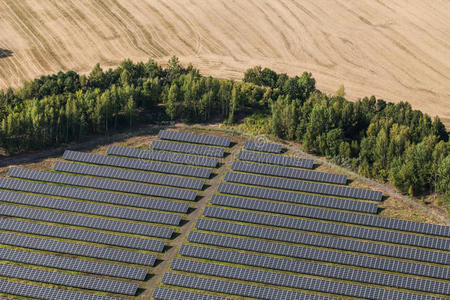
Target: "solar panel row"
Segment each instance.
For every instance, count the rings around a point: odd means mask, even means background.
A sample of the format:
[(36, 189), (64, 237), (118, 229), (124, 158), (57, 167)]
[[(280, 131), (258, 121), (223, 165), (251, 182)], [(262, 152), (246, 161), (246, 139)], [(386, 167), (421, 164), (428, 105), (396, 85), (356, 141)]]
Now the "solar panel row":
[(313, 167), (313, 160), (305, 159), (289, 156), (269, 154), (255, 152), (241, 151), (238, 156), (238, 159), (242, 161), (249, 161), (268, 164), (285, 166), (312, 169)]
[(237, 264), (284, 271), (345, 280), (394, 287), (440, 294), (446, 294), (450, 293), (450, 284), (431, 280), (427, 280), (384, 273), (326, 265), (308, 262), (245, 253), (187, 245), (182, 245), (180, 252), (181, 255), (191, 257), (226, 262), (234, 265)]
[(267, 143), (250, 141), (246, 141), (244, 145), (244, 149), (255, 151), (265, 152), (274, 153), (281, 153), (282, 147), (280, 144)]
[(377, 230), (339, 224), (333, 223), (327, 223), (309, 220), (304, 220), (265, 214), (260, 214), (249, 212), (232, 210), (214, 207), (206, 207), (204, 211), (204, 216), (242, 222), (294, 229), (306, 231), (358, 238), (385, 242), (390, 243), (407, 245), (435, 249), (447, 248), (449, 244), (447, 240), (430, 237), (411, 234), (407, 234), (383, 230)]
[[(329, 249), (335, 249), (386, 256), (400, 257), (406, 259), (416, 260), (446, 264), (450, 263), (450, 254), (441, 252), (435, 252), (419, 249), (415, 249), (389, 245), (353, 240), (297, 232), (251, 226), (204, 219), (199, 219), (196, 224), (197, 229), (257, 238), (280, 241), (285, 242), (296, 243), (318, 247), (323, 247)], [(448, 242), (441, 247), (445, 248), (448, 247)]]
[(0, 248), (0, 260), (5, 260), (34, 265), (79, 272), (95, 274), (137, 280), (144, 280), (147, 274), (147, 270), (140, 268), (126, 266), (79, 259), (31, 252), (6, 248)]
[(336, 298), (327, 297), (318, 295), (306, 294), (294, 291), (284, 290), (259, 286), (230, 282), (199, 277), (190, 276), (179, 274), (169, 273), (165, 273), (162, 280), (164, 284), (189, 288), (197, 290), (205, 290), (213, 292), (235, 295), (260, 299), (284, 300), (288, 299), (303, 300), (331, 300)]
[[(181, 212), (186, 213), (188, 209), (189, 205), (185, 203), (180, 203), (166, 200), (156, 199), (151, 199), (142, 197), (91, 190), (47, 184), (20, 180), (15, 180), (7, 178), (0, 178), (0, 188), (18, 191), (27, 192), (72, 198), (106, 203), (136, 207), (169, 211)], [(182, 216), (159, 213), (154, 213), (162, 219), (159, 223), (178, 225)]]
[(305, 192), (312, 193), (316, 193), (328, 195), (361, 199), (377, 201), (382, 201), (382, 193), (377, 191), (353, 188), (343, 186), (331, 185), (309, 182), (265, 176), (230, 172), (225, 175), (225, 180), (228, 181), (261, 186)]
[(250, 163), (238, 161), (234, 161), (232, 164), (231, 169), (235, 171), (260, 174), (274, 176), (314, 181), (336, 184), (347, 184), (347, 176), (345, 175), (327, 173), (314, 171), (297, 169), (284, 167), (253, 163)]
[(28, 297), (38, 299), (59, 300), (63, 299), (68, 300), (75, 300), (79, 299), (88, 300), (119, 300), (119, 298), (90, 294), (66, 290), (51, 288), (40, 286), (26, 284), (15, 282), (0, 280), (0, 292), (24, 297)]
[[(158, 199), (151, 199), (142, 197), (105, 192), (89, 190), (43, 183), (19, 180), (15, 180), (8, 178), (0, 178), (0, 188), (5, 189), (40, 194), (64, 197), (85, 200), (136, 207), (186, 213), (190, 204)], [(180, 216), (160, 213), (155, 213), (155, 216), (159, 215), (164, 224), (169, 224), (178, 225), (181, 218)]]
[(231, 300), (233, 299), (210, 295), (188, 292), (179, 290), (164, 288), (156, 288), (151, 296), (155, 299), (160, 300), (186, 299), (193, 300)]
[(93, 277), (91, 276), (75, 275), (63, 273), (53, 272), (19, 266), (4, 264), (0, 263), (0, 276), (5, 276), (24, 280), (35, 281), (53, 284), (62, 285), (86, 289), (130, 295), (135, 295), (138, 288), (137, 284), (130, 283)]
[[(84, 230), (51, 225), (37, 223), (31, 222), (0, 218), (0, 229), (4, 230), (27, 233), (42, 236), (47, 236), (81, 241), (86, 242), (96, 243), (123, 247), (137, 249), (141, 249), (149, 251), (162, 252), (164, 246), (164, 242), (155, 240), (139, 238), (127, 236)], [(4, 206), (0, 206), (0, 215), (9, 215), (8, 209), (4, 209)]]
[[(209, 178), (211, 174), (211, 170), (209, 169), (196, 167), (176, 165), (167, 163), (151, 162), (127, 158), (112, 156), (106, 156), (95, 154), (65, 150), (63, 158), (67, 160), (88, 163), (93, 164), (110, 166), (131, 169), (154, 172), (170, 174), (176, 174), (185, 176), (205, 178)], [(135, 150), (144, 151), (146, 150), (132, 149)], [(128, 150), (133, 148), (124, 148)], [(116, 149), (111, 147), (110, 147), (110, 149)]]
[(198, 144), (212, 145), (216, 146), (229, 147), (231, 142), (231, 138), (227, 138), (215, 136), (195, 134), (190, 133), (173, 131), (165, 130), (161, 130), (157, 136), (161, 139), (185, 142), (193, 143)]
[(61, 162), (56, 162), (54, 169), (56, 171), (66, 172), (78, 174), (109, 178), (146, 183), (191, 189), (202, 190), (204, 183), (204, 181), (196, 179), (159, 174), (155, 174), (149, 173), (124, 170), (115, 168), (94, 166), (90, 165)]
[[(197, 166), (210, 167), (215, 168), (219, 161), (215, 158), (206, 157), (193, 155), (179, 154), (168, 152), (145, 150), (133, 148), (124, 147), (120, 146), (110, 146), (107, 151), (107, 154), (111, 155), (115, 155), (143, 159), (168, 162), (180, 164)], [(140, 163), (145, 165), (145, 162), (140, 161), (131, 163), (126, 167), (131, 168), (129, 165), (133, 165)]]
[[(164, 227), (128, 222), (112, 220), (104, 218), (77, 215), (22, 207), (14, 209), (16, 215), (21, 215), (28, 218), (45, 221), (106, 230), (148, 236), (152, 236), (164, 238), (171, 238), (174, 229)], [(155, 218), (154, 213), (140, 210), (81, 202), (54, 198), (4, 191), (0, 191), (0, 201), (50, 208), (83, 213), (128, 219), (141, 221), (152, 222), (158, 221), (160, 218)]]
[(277, 255), (303, 259), (321, 261), (336, 264), (355, 266), (393, 272), (445, 279), (450, 279), (450, 268), (440, 267), (434, 266), (388, 259), (384, 258), (372, 257), (346, 253), (315, 249), (264, 241), (210, 234), (198, 232), (191, 232), (188, 236), (189, 242), (250, 251)]
[(99, 189), (130, 193), (152, 196), (194, 201), (198, 193), (194, 191), (155, 186), (119, 181), (115, 181), (103, 179), (64, 174), (51, 172), (47, 172), (20, 168), (11, 168), (8, 172), (8, 176), (32, 180), (77, 186)]
[[(346, 212), (341, 212), (318, 208), (305, 207), (294, 205), (278, 203), (242, 198), (219, 195), (213, 197), (212, 203), (219, 205), (245, 209), (296, 216), (353, 224), (360, 225), (411, 232), (440, 236), (450, 237), (450, 227), (446, 226), (424, 223), (367, 215), (358, 214)], [(223, 190), (227, 191), (228, 189), (225, 185)]]
[(69, 254), (107, 260), (116, 261), (149, 266), (153, 266), (155, 261), (156, 257), (153, 255), (131, 251), (109, 248), (73, 243), (33, 237), (13, 234), (5, 233), (0, 233), (0, 243), (12, 246), (33, 249)]
[[(266, 199), (315, 206), (319, 206), (338, 209), (347, 210), (377, 214), (378, 206), (376, 203), (362, 202), (351, 200), (314, 195), (284, 191), (263, 188), (232, 184), (220, 183), (218, 188), (218, 192), (222, 193), (249, 197)], [(237, 182), (244, 183), (240, 178), (236, 178), (237, 176), (230, 177), (228, 172), (224, 179)], [(245, 174), (235, 174), (233, 175), (243, 175)]]
[(153, 149), (157, 150), (170, 151), (190, 154), (194, 154), (206, 156), (211, 157), (217, 157), (222, 158), (224, 155), (224, 148), (213, 147), (188, 144), (182, 143), (161, 141), (157, 141), (153, 141), (150, 147)]
[(250, 282), (269, 284), (276, 286), (280, 286), (328, 293), (354, 297), (358, 297), (372, 299), (429, 299), (428, 296), (378, 288), (338, 282), (319, 279), (296, 276), (266, 271), (230, 266), (221, 265), (183, 259), (174, 259), (170, 267), (175, 270), (213, 276), (222, 277)]

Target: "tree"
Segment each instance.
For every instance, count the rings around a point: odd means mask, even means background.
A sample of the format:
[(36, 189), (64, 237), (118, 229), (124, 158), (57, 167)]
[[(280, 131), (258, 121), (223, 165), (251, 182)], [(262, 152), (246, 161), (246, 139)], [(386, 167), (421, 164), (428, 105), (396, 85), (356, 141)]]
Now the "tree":
[(132, 96), (131, 96), (128, 101), (125, 107), (125, 111), (128, 119), (130, 128), (134, 127), (133, 126), (133, 124), (137, 114), (137, 110), (136, 107), (135, 102)]
[(446, 155), (448, 156), (443, 160), (438, 169), (437, 172), (436, 188), (437, 192), (443, 195), (447, 198), (448, 201), (450, 201), (450, 155)]
[(178, 57), (174, 56), (172, 56), (168, 62), (166, 69), (166, 77), (169, 83), (171, 83), (177, 78), (181, 75), (183, 74), (184, 70), (179, 61)]
[(120, 77), (120, 82), (122, 86), (126, 86), (130, 85), (131, 81), (131, 76), (130, 72), (126, 69), (124, 69), (121, 74)]
[(244, 76), (243, 81), (245, 82), (252, 83), (258, 85), (263, 85), (262, 73), (262, 69), (261, 66), (255, 66), (255, 67), (247, 69), (247, 70), (244, 74)]
[(88, 77), (88, 84), (90, 88), (98, 88), (102, 89), (105, 88), (105, 77), (102, 69), (100, 66), (100, 64), (96, 64), (94, 68), (92, 70)]
[(345, 88), (343, 84), (338, 88), (338, 89), (335, 94), (335, 97), (339, 97), (344, 98), (345, 96)]
[(170, 88), (167, 100), (166, 107), (166, 112), (171, 119), (173, 120), (176, 118), (177, 114), (176, 108), (176, 104), (179, 92), (178, 86), (176, 84), (172, 84)]

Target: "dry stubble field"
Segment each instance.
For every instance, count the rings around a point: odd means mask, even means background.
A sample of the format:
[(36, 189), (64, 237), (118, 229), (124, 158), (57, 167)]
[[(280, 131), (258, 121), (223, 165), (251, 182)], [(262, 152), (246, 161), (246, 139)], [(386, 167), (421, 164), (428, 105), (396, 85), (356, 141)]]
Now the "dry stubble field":
[(419, 0), (362, 0), (358, 1), (338, 0), (297, 1), (293, 0), (107, 0), (100, 1), (74, 0), (0, 0), (0, 88), (14, 86), (43, 74), (72, 69), (79, 72), (88, 72), (98, 61), (105, 67), (116, 66), (124, 57), (139, 61), (151, 58), (164, 63), (171, 55), (178, 55), (184, 63), (191, 62), (205, 74), (236, 79), (241, 79), (245, 68), (256, 65), (268, 66), (277, 71), (298, 74), (308, 70), (316, 77), (320, 90), (333, 93), (342, 83), (346, 88), (347, 96), (351, 99), (373, 94), (391, 101), (408, 100), (416, 108), (433, 115), (439, 114), (448, 127), (450, 122), (450, 2), (446, 0), (423, 1)]

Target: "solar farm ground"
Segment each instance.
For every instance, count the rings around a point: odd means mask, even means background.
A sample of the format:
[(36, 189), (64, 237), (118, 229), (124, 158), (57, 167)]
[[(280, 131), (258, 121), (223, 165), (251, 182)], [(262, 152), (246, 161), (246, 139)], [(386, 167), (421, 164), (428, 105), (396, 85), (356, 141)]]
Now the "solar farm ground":
[[(205, 163), (207, 159), (189, 159), (176, 164), (149, 160), (136, 160), (108, 154), (114, 149), (146, 156), (153, 140), (160, 140), (156, 134), (128, 138), (109, 145), (82, 150), (80, 154), (73, 153), (0, 169), (0, 193), (0, 245), (0, 289), (2, 297), (17, 298), (17, 291), (28, 291), (18, 283), (53, 289), (37, 289), (28, 297), (70, 297), (92, 299), (104, 297), (132, 299), (151, 299), (153, 294), (161, 299), (193, 299), (199, 293), (212, 296), (204, 299), (250, 299), (259, 293), (269, 299), (300, 299), (303, 293), (309, 297), (392, 299), (396, 298), (429, 299), (449, 297), (450, 285), (450, 237), (418, 233), (423, 230), (413, 224), (417, 232), (399, 230), (403, 223), (393, 223), (385, 228), (356, 224), (355, 217), (363, 215), (363, 222), (368, 222), (375, 214), (351, 211), (362, 204), (379, 205), (377, 216), (400, 219), (439, 225), (444, 225), (437, 219), (395, 197), (385, 194), (381, 202), (310, 193), (298, 198), (298, 179), (278, 178), (279, 184), (289, 184), (288, 188), (273, 187), (259, 199), (221, 193), (223, 184), (236, 184), (225, 180), (226, 173), (246, 174), (257, 179), (265, 175), (240, 172), (233, 165), (247, 140), (243, 136), (209, 128), (178, 128), (179, 131), (230, 138), (232, 142), (215, 168), (201, 167), (201, 171), (212, 170), (208, 179), (155, 172), (157, 166), (179, 166), (184, 175), (194, 171), (193, 164)], [(63, 251), (61, 245), (51, 248), (13, 241), (10, 234), (100, 248), (112, 255), (112, 259), (86, 252)], [(377, 190), (356, 178), (348, 177), (347, 187)], [(175, 216), (175, 221), (182, 217), (178, 225), (158, 224), (161, 214)], [(316, 163), (311, 171), (337, 174), (337, 170)], [(35, 257), (33, 262), (24, 259), (34, 253), (51, 255), (45, 264), (38, 265), (36, 261), (44, 262), (43, 257)], [(236, 185), (254, 190), (267, 191), (256, 182)], [(295, 195), (285, 201), (274, 200), (272, 195), (281, 192)], [(185, 184), (194, 185), (200, 181), (205, 181), (202, 190), (179, 188)], [(35, 280), (50, 275), (37, 270), (61, 274), (61, 279)], [(69, 270), (76, 262), (93, 263), (77, 271)], [(197, 191), (196, 201), (175, 199), (181, 195), (190, 195)], [(332, 213), (328, 220), (313, 218), (313, 213)], [(304, 204), (311, 199), (320, 200), (326, 206), (336, 202), (335, 209), (314, 203)], [(424, 226), (425, 230), (448, 231), (448, 227)], [(294, 154), (295, 144), (284, 153), (274, 154), (287, 157)], [(336, 215), (348, 215), (347, 222), (337, 222)], [(129, 168), (112, 168), (112, 164), (125, 163)], [(186, 213), (173, 211), (189, 205)], [(172, 204), (178, 208), (162, 208), (161, 204)], [(127, 255), (113, 254), (115, 250), (127, 251)], [(15, 292), (7, 285), (1, 282), (14, 283)], [(186, 192), (176, 195), (171, 192), (177, 189)], [(19, 181), (24, 183), (20, 187), (10, 184)], [(55, 187), (49, 191), (41, 188), (50, 185)], [(344, 210), (340, 208), (343, 202), (350, 205)], [(94, 269), (94, 263), (107, 263)], [(79, 191), (92, 191), (80, 196)], [(63, 294), (69, 291), (82, 294)], [(178, 176), (178, 181), (167, 179)], [(83, 276), (70, 279), (69, 275)], [(158, 201), (145, 201), (147, 197)], [(154, 263), (148, 256), (156, 258)], [(74, 174), (82, 172), (89, 175)]]

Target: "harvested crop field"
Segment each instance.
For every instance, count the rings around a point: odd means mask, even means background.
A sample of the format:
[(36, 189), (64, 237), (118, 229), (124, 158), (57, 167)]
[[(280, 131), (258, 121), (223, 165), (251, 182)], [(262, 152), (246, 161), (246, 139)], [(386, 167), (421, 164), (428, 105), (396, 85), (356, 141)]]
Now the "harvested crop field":
[(430, 1), (370, 1), (294, 1), (290, 0), (272, 1), (181, 0), (169, 1), (122, 1), (26, 0), (20, 1), (0, 0), (0, 88), (19, 85), (24, 81), (44, 74), (71, 69), (80, 72), (87, 72), (99, 61), (103, 67), (115, 66), (126, 57), (138, 62), (152, 58), (165, 63), (170, 56), (177, 55), (185, 64), (190, 62), (206, 74), (221, 77), (241, 79), (246, 68), (256, 65), (267, 66), (279, 72), (299, 74), (305, 71), (312, 72), (318, 83), (318, 88), (331, 93), (344, 83), (348, 98), (353, 99), (372, 94), (390, 101), (409, 101), (414, 107), (432, 115), (440, 115), (446, 125), (450, 125), (450, 31), (449, 17), (450, 3), (442, 0)]

